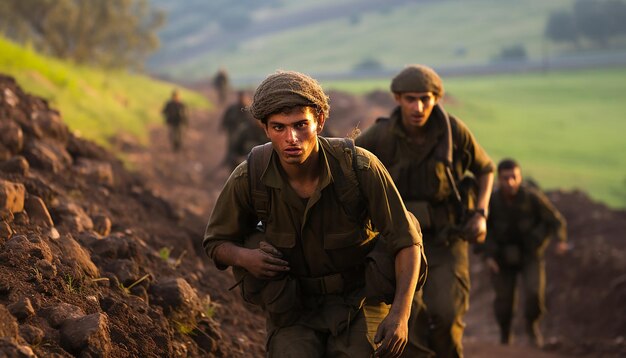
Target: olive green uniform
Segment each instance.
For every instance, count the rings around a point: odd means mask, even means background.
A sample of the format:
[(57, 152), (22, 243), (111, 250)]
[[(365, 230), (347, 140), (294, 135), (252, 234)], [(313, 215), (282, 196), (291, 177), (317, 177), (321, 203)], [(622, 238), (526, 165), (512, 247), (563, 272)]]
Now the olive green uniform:
[(488, 221), (488, 231), (485, 243), (485, 256), (495, 259), (500, 269), (498, 273), (493, 274), (492, 278), (495, 291), (494, 310), (500, 329), (502, 343), (508, 343), (516, 296), (516, 279), (520, 273), (525, 296), (524, 307), (527, 331), (532, 338), (538, 333), (538, 323), (545, 310), (545, 275), (544, 250), (550, 238), (555, 237), (561, 241), (566, 241), (566, 223), (562, 216), (539, 190), (522, 185), (511, 203), (507, 201), (501, 191), (497, 190), (493, 193), (490, 203), (490, 215)]
[[(318, 187), (309, 199), (301, 199), (290, 186), (274, 152), (260, 180), (268, 188), (270, 201), (264, 239), (280, 250), (290, 265), (289, 276), (266, 284), (276, 289), (263, 291), (264, 308), (267, 315), (268, 355), (283, 357), (369, 357), (375, 350), (372, 333), (388, 312), (390, 306), (377, 302), (365, 302), (363, 263), (382, 236), (392, 258), (400, 249), (414, 245), (421, 245), (421, 233), (404, 207), (401, 199), (386, 169), (372, 154), (360, 148), (356, 148), (357, 176), (359, 186), (351, 189), (360, 191), (366, 205), (366, 216), (363, 223), (357, 223), (344, 209), (336, 191), (333, 178), (340, 174), (331, 172), (330, 160), (331, 150), (324, 138), (318, 137), (320, 141), (320, 162), (321, 172)], [(234, 170), (218, 199), (208, 224), (202, 245), (212, 259), (216, 248), (225, 241), (244, 246), (244, 239), (254, 233), (258, 220), (251, 197), (247, 163), (245, 161)], [(341, 276), (339, 285), (330, 282)]]
[(173, 150), (179, 150), (182, 145), (182, 131), (184, 126), (188, 124), (188, 119), (186, 106), (181, 102), (174, 99), (167, 101), (162, 110), (162, 114), (164, 115), (169, 131), (169, 137)]
[(223, 162), (230, 165), (233, 170), (250, 151), (255, 146), (264, 143), (268, 141), (267, 137), (263, 129), (259, 126), (257, 122), (252, 116), (249, 111), (245, 110), (245, 104), (237, 103), (228, 107), (224, 113), (221, 124), (221, 127), (227, 132), (228, 142), (227, 152)]
[[(417, 144), (408, 137), (402, 124), (400, 107), (396, 108), (389, 119), (381, 119), (357, 138), (356, 143), (374, 153), (388, 169), (407, 207), (419, 219), (424, 237), (425, 251), (429, 266), (428, 278), (423, 289), (423, 299), (426, 306), (426, 321), (412, 317), (417, 322), (410, 327), (412, 339), (417, 341), (424, 340), (416, 337), (428, 337), (428, 342), (420, 342), (426, 345), (440, 357), (462, 357), (462, 336), (464, 325), (462, 319), (469, 306), (469, 288), (468, 243), (461, 239), (459, 221), (451, 187), (445, 175), (445, 163), (435, 155), (438, 144), (447, 133), (441, 114), (443, 109), (437, 105), (424, 127), (427, 133), (425, 142)], [(459, 119), (449, 115), (452, 130), (453, 154), (452, 172), (457, 182), (468, 172), (476, 177), (493, 171), (493, 163), (465, 125)]]

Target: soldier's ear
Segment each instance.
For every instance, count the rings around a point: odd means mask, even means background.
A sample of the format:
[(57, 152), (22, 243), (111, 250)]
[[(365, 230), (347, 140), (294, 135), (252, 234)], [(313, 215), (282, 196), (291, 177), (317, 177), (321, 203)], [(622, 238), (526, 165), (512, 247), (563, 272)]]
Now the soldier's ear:
[(394, 97), (395, 100), (397, 104), (400, 104), (401, 96), (401, 94), (399, 93), (393, 93)]
[(324, 124), (325, 124), (325, 117), (323, 113), (320, 113), (318, 116), (317, 126), (316, 130), (317, 134), (320, 134), (322, 132)]

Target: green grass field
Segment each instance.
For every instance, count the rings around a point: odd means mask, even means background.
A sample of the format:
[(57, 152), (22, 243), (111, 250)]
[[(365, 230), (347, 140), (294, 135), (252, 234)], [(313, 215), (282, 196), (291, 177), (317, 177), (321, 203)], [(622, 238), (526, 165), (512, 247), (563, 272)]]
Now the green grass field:
[[(132, 74), (125, 71), (109, 71), (79, 66), (37, 54), (32, 50), (21, 47), (0, 37), (0, 73), (13, 76), (24, 91), (47, 99), (51, 106), (60, 110), (64, 120), (72, 130), (107, 147), (108, 138), (120, 133), (127, 133), (146, 143), (148, 125), (162, 121), (160, 111), (165, 100), (169, 98), (174, 85), (137, 74)], [(182, 91), (182, 98), (193, 108), (206, 108), (210, 105), (204, 97), (191, 91)]]
[[(212, 75), (220, 65), (225, 66), (235, 76), (261, 76), (279, 69), (297, 70), (308, 73), (325, 73), (348, 72), (357, 64), (366, 59), (375, 59), (388, 68), (399, 68), (408, 63), (425, 63), (439, 66), (487, 63), (499, 55), (502, 49), (516, 45), (524, 46), (530, 59), (539, 59), (545, 51), (552, 56), (563, 49), (543, 40), (544, 28), (551, 11), (570, 8), (574, 0), (532, 0), (516, 1), (472, 0), (468, 1), (440, 1), (399, 5), (391, 9), (352, 14), (347, 12), (344, 17), (328, 20), (321, 18), (319, 22), (274, 33), (259, 35), (228, 47), (208, 52), (201, 56), (185, 56), (182, 51), (180, 61), (170, 68), (158, 68), (172, 75), (184, 78)], [(274, 10), (276, 15), (293, 8)], [(306, 11), (288, 16), (306, 16)]]
[[(583, 189), (595, 198), (615, 207), (626, 208), (626, 68), (616, 69), (590, 70), (578, 72), (553, 72), (545, 74), (529, 74), (474, 77), (453, 77), (444, 79), (447, 92), (452, 99), (446, 105), (447, 110), (464, 120), (495, 161), (511, 156), (517, 159), (523, 167), (525, 174), (534, 178), (545, 188)], [(326, 82), (325, 88), (341, 89), (354, 93), (363, 93), (375, 89), (388, 90), (389, 79), (374, 81)]]

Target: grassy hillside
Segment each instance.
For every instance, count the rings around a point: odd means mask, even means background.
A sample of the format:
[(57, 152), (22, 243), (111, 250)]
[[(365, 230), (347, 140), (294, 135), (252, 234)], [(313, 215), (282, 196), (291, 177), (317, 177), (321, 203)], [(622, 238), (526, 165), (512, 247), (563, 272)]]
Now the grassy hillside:
[[(143, 141), (147, 139), (147, 125), (162, 122), (160, 111), (165, 100), (170, 96), (174, 85), (136, 74), (132, 74), (122, 71), (107, 71), (80, 66), (39, 55), (33, 51), (19, 46), (0, 37), (0, 73), (15, 77), (21, 87), (27, 92), (46, 98), (52, 106), (60, 110), (65, 121), (72, 130), (80, 132), (82, 136), (106, 145), (109, 137), (119, 133), (128, 133)], [(184, 90), (181, 97), (193, 107), (206, 107), (210, 105), (201, 95)]]
[[(465, 78), (446, 78), (445, 83), (448, 93), (453, 99), (445, 108), (462, 118), (496, 161), (508, 156), (518, 159), (523, 167), (525, 173), (537, 179), (542, 186), (549, 188), (579, 188), (589, 192), (593, 197), (616, 207), (626, 207), (626, 127), (624, 116), (626, 112), (626, 68), (575, 72), (557, 72), (545, 74), (517, 75)], [(360, 93), (375, 89), (388, 90), (389, 80), (326, 83), (326, 88), (335, 88)]]
[[(297, 4), (258, 10), (247, 28), (258, 26), (259, 31), (246, 33), (246, 27), (241, 27), (242, 37), (232, 37), (235, 30), (227, 32), (208, 25), (183, 27), (194, 22), (182, 15), (185, 6), (168, 4), (177, 16), (169, 18), (170, 28), (176, 32), (164, 30), (168, 35), (161, 52), (154, 56), (156, 64), (161, 56), (172, 55), (178, 60), (168, 64), (162, 63), (155, 69), (183, 78), (212, 75), (220, 65), (225, 66), (236, 76), (255, 76), (264, 75), (278, 68), (291, 69), (312, 73), (350, 72), (355, 65), (367, 59), (374, 59), (387, 68), (399, 68), (408, 63), (427, 63), (439, 66), (482, 63), (488, 63), (498, 56), (503, 48), (519, 45), (524, 46), (530, 58), (538, 59), (545, 53), (553, 55), (562, 49), (543, 41), (544, 28), (549, 15), (553, 10), (570, 8), (574, 0), (545, 0), (501, 1), (491, 0), (398, 2), (373, 10), (356, 2), (348, 7), (339, 2), (316, 2), (304, 0)], [(267, 27), (278, 26), (289, 20), (291, 25), (275, 32), (267, 31)], [(195, 53), (209, 39), (214, 47), (200, 54)], [(229, 43), (215, 45), (222, 38)], [(327, 16), (321, 15), (325, 8), (328, 12)], [(198, 16), (201, 9), (195, 9)]]

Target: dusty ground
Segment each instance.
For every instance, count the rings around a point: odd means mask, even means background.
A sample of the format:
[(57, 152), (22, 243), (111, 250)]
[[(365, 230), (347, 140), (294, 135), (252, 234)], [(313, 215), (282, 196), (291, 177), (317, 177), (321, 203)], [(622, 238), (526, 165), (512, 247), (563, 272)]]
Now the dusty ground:
[[(216, 270), (201, 251), (200, 245), (204, 226), (221, 187), (230, 173), (219, 165), (224, 155), (225, 135), (217, 129), (222, 107), (193, 115), (182, 152), (173, 153), (168, 145), (165, 129), (159, 126), (152, 129), (150, 147), (141, 149), (131, 142), (117, 138), (115, 146), (137, 173), (128, 173), (115, 158), (101, 149), (72, 137), (52, 140), (54, 131), (36, 129), (30, 115), (34, 105), (25, 99), (20, 121), (16, 108), (8, 107), (5, 95), (0, 97), (0, 123), (14, 122), (23, 128), (24, 141), (52, 143), (58, 152), (68, 152), (69, 159), (58, 159), (57, 169), (36, 162), (31, 145), (10, 149), (0, 160), (0, 167), (17, 155), (26, 155), (32, 167), (26, 174), (0, 170), (0, 179), (25, 184), (26, 197), (42, 197), (61, 238), (52, 239), (50, 224), (42, 224), (32, 205), (16, 215), (3, 214), (0, 224), (6, 223), (9, 233), (0, 226), (0, 334), (0, 351), (30, 350), (39, 356), (67, 356), (103, 352), (113, 357), (140, 356), (186, 356), (263, 357), (264, 324), (260, 314), (242, 303), (235, 291), (227, 291), (234, 281), (229, 273)], [(626, 346), (623, 335), (626, 330), (626, 250), (623, 245), (626, 222), (626, 212), (611, 210), (578, 192), (554, 192), (549, 194), (567, 218), (573, 251), (565, 257), (548, 256), (548, 307), (550, 311), (543, 324), (549, 347), (542, 352), (526, 347), (522, 336), (510, 348), (497, 345), (497, 332), (491, 311), (492, 294), (487, 276), (478, 258), (472, 260), (473, 285), (470, 311), (467, 316), (466, 349), (468, 357), (559, 357), (564, 356), (617, 357), (626, 355)], [(333, 131), (343, 136), (357, 125), (364, 129), (375, 118), (388, 112), (393, 103), (385, 93), (375, 93), (363, 99), (331, 92)], [(113, 184), (85, 168), (84, 158), (111, 166)], [(88, 221), (80, 214), (63, 209), (62, 202), (77, 204), (93, 222), (92, 228), (78, 223)], [(80, 335), (67, 328), (78, 322), (86, 321), (92, 335)], [(101, 229), (99, 216), (106, 216), (112, 224), (107, 232)], [(124, 290), (145, 275), (149, 277), (129, 290)], [(163, 248), (172, 249), (168, 259), (162, 255)], [(16, 89), (2, 80), (0, 88)], [(67, 249), (80, 246), (83, 251)]]

